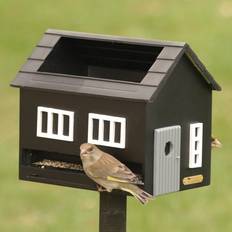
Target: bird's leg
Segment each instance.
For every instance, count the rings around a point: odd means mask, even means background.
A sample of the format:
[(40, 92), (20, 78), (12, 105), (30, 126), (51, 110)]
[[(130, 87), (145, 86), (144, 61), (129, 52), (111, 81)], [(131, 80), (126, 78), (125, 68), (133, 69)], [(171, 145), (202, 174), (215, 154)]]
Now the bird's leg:
[(102, 186), (97, 184), (97, 188), (99, 192), (104, 192), (108, 190), (106, 189)]
[(106, 191), (110, 193), (111, 191), (112, 193), (112, 189), (106, 189)]

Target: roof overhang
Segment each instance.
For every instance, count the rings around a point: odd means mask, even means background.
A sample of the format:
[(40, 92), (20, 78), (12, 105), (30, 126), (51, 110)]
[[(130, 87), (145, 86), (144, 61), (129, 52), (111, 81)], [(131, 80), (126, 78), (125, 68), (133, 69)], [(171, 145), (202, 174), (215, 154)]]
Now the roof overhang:
[[(220, 91), (221, 88), (196, 55), (189, 46), (188, 44), (181, 42), (158, 41), (139, 39), (135, 39), (116, 36), (109, 36), (84, 33), (55, 30), (47, 30), (47, 31), (17, 75), (15, 80), (10, 84), (15, 87), (38, 89), (38, 90), (70, 92), (76, 94), (83, 94), (110, 97), (122, 99), (128, 99), (136, 101), (152, 101), (154, 94), (159, 87), (160, 83), (170, 75), (172, 71), (178, 63), (181, 57), (186, 54), (196, 68), (211, 87), (214, 90)], [(78, 39), (103, 41), (111, 43), (115, 43), (146, 46), (155, 47), (153, 46), (162, 47), (162, 50), (140, 83), (136, 83), (132, 82), (109, 79), (102, 79), (89, 76), (73, 75), (38, 71), (41, 66), (52, 51), (58, 42), (62, 37), (74, 38)]]

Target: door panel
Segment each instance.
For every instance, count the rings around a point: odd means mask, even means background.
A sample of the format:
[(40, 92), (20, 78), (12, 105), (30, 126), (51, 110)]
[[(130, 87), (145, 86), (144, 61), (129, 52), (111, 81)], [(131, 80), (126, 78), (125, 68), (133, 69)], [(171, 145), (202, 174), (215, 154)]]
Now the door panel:
[(173, 192), (179, 191), (180, 185), (180, 154), (181, 132), (181, 126), (170, 126), (172, 127), (167, 127), (156, 129), (154, 131), (154, 184), (153, 186), (154, 190), (153, 192), (155, 196)]

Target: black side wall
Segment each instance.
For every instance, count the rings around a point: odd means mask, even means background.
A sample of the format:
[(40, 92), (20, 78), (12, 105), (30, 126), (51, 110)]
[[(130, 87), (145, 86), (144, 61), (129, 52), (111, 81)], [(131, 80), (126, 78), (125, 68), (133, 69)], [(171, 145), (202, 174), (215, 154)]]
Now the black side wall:
[[(199, 187), (210, 184), (211, 141), (210, 142), (211, 134), (211, 110), (212, 92), (211, 88), (195, 68), (185, 55), (184, 55), (173, 71), (166, 84), (162, 83), (159, 89), (154, 102), (147, 105), (146, 146), (147, 150), (146, 152), (147, 156), (146, 163), (146, 186), (153, 186), (153, 129), (158, 128), (176, 125), (181, 125), (181, 160), (180, 183), (180, 190), (183, 190), (191, 188)], [(189, 155), (189, 124), (196, 122), (203, 122), (203, 168), (188, 169)], [(202, 183), (185, 186), (183, 184), (183, 178), (189, 176), (196, 175), (201, 173), (204, 177), (204, 181)], [(148, 191), (153, 192), (152, 188)]]

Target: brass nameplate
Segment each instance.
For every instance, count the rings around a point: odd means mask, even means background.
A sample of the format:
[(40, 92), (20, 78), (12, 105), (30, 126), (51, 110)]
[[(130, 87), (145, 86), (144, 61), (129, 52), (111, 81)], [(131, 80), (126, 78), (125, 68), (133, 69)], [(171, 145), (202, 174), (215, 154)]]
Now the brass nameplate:
[(197, 175), (193, 176), (186, 177), (183, 179), (183, 183), (184, 185), (188, 185), (195, 184), (203, 182), (203, 175)]

